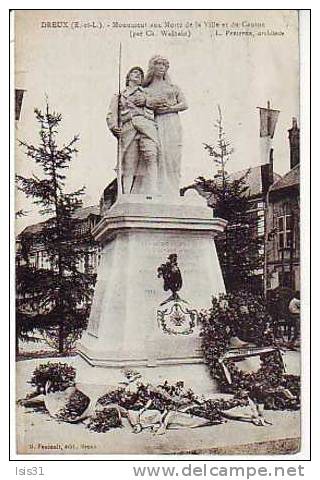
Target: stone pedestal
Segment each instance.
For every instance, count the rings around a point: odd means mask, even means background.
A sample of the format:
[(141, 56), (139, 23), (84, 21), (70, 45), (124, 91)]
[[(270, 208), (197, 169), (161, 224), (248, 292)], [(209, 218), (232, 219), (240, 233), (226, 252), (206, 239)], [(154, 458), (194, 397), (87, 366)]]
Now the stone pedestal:
[[(102, 367), (92, 371), (92, 379), (103, 378), (108, 368), (108, 377), (117, 378), (121, 368), (128, 367), (142, 371), (154, 381), (161, 379), (193, 380), (203, 378), (204, 391), (213, 385), (202, 363), (199, 339), (198, 315), (201, 310), (210, 307), (211, 297), (225, 291), (213, 237), (224, 230), (226, 223), (223, 219), (212, 218), (212, 211), (206, 207), (187, 204), (183, 199), (170, 200), (132, 195), (124, 195), (107, 213), (94, 230), (95, 238), (103, 244), (94, 297), (88, 327), (78, 346), (79, 355), (89, 366)], [(157, 277), (157, 269), (173, 253), (177, 254), (179, 267), (182, 274), (183, 282), (178, 301), (167, 301), (170, 293), (163, 290), (163, 279)], [(83, 377), (88, 378), (88, 371), (83, 364)]]

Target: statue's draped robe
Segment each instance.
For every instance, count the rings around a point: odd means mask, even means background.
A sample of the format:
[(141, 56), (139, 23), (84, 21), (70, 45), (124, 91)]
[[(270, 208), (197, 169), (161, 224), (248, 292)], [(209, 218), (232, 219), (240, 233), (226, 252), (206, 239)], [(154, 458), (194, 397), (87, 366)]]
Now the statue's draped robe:
[[(180, 185), (181, 167), (182, 139), (182, 132), (180, 120), (178, 113), (158, 113), (155, 107), (155, 119), (158, 130), (160, 145), (159, 165), (158, 184), (160, 193), (174, 194), (178, 194)], [(165, 82), (159, 83), (151, 83), (145, 90), (147, 97), (147, 104), (152, 108), (158, 97), (164, 97), (168, 106), (173, 106), (181, 103), (185, 103), (185, 97), (178, 86)]]

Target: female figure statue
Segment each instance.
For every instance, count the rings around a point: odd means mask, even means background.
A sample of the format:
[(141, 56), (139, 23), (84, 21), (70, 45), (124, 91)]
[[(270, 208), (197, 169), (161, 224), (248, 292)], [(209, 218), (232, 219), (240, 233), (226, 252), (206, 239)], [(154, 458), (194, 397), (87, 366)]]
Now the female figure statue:
[(171, 83), (167, 73), (169, 66), (168, 60), (160, 55), (156, 55), (151, 58), (149, 62), (148, 69), (143, 85), (147, 96), (146, 106), (152, 109), (155, 114), (155, 120), (158, 130), (160, 146), (158, 180), (160, 193), (174, 194), (179, 195), (179, 188), (181, 168), (182, 131), (178, 112), (188, 109), (185, 98), (179, 87)]

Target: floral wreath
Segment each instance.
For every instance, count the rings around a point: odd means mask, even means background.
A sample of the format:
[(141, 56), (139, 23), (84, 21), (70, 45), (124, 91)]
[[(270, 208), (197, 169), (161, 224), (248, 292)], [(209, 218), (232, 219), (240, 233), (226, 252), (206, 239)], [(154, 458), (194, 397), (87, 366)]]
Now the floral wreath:
[[(211, 309), (200, 314), (202, 349), (203, 355), (211, 375), (218, 383), (223, 393), (237, 394), (246, 391), (253, 400), (259, 403), (263, 403), (267, 409), (298, 409), (300, 405), (300, 377), (296, 375), (286, 375), (281, 353), (277, 347), (271, 327), (271, 318), (267, 311), (265, 302), (262, 298), (247, 292), (234, 294), (222, 294), (217, 298), (213, 296)], [(261, 366), (256, 372), (243, 372), (232, 359), (226, 359), (223, 363), (230, 373), (231, 383), (226, 377), (221, 359), (229, 350), (231, 337), (237, 337), (241, 340), (253, 344), (257, 347), (275, 347), (272, 352), (264, 353), (260, 355)]]

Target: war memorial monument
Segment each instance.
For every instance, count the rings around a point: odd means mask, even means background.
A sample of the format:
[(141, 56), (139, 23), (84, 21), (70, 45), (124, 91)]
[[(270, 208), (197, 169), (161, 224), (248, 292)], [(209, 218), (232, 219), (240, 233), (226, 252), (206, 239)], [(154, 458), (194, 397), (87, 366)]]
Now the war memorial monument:
[(106, 122), (118, 141), (118, 156), (117, 171), (118, 193), (116, 202), (105, 214), (93, 232), (96, 240), (101, 243), (101, 257), (94, 297), (88, 327), (78, 346), (81, 362), (79, 369), (80, 381), (99, 383), (121, 379), (121, 369), (128, 367), (143, 370), (143, 375), (154, 382), (162, 379), (181, 380), (198, 391), (212, 391), (214, 385), (203, 364), (199, 341), (198, 316), (202, 309), (209, 308), (212, 296), (224, 292), (224, 284), (213, 238), (225, 229), (226, 220), (212, 217), (212, 212), (200, 198), (180, 197), (179, 186), (182, 157), (182, 135), (180, 113), (188, 108), (186, 99), (178, 86), (172, 84), (168, 74), (169, 61), (159, 55), (150, 59), (146, 78), (140, 67), (134, 67), (127, 73), (125, 89), (112, 99)]

